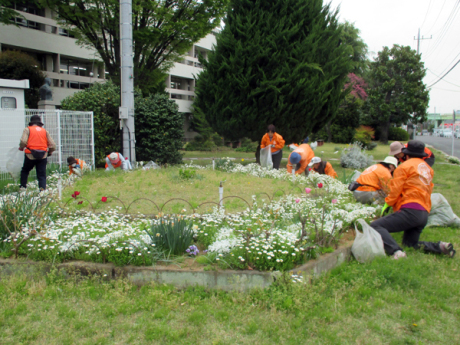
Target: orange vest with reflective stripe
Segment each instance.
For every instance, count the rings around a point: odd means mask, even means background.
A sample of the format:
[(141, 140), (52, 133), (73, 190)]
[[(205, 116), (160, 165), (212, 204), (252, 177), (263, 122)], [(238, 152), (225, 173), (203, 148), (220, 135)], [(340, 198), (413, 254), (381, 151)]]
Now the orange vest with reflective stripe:
[[(121, 167), (122, 163), (122, 161), (119, 156), (119, 153), (117, 153), (118, 157), (118, 163), (114, 164), (111, 161), (111, 163), (113, 167), (113, 168), (117, 168)], [(105, 168), (108, 168), (108, 166), (106, 162)], [(109, 160), (110, 162), (109, 154), (107, 157)]]
[(29, 126), (29, 135), (27, 143), (27, 147), (24, 152), (29, 154), (32, 152), (29, 150), (36, 150), (47, 151), (48, 147), (47, 135), (45, 129), (39, 126)]

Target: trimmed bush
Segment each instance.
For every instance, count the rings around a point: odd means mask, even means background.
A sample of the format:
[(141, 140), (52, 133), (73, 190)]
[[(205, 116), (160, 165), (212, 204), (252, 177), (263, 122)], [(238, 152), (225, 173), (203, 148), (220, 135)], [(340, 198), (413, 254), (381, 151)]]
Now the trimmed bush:
[(362, 125), (357, 129), (354, 138), (355, 141), (361, 143), (362, 145), (367, 147), (371, 142), (374, 137), (374, 133), (375, 133), (374, 129), (368, 126), (364, 126)]
[(341, 157), (341, 166), (346, 168), (359, 169), (363, 169), (373, 164), (373, 156), (366, 154), (362, 144), (356, 141), (350, 148), (343, 150)]
[(407, 131), (401, 128), (397, 127), (390, 127), (389, 130), (388, 139), (394, 141), (408, 141), (409, 139), (409, 135)]

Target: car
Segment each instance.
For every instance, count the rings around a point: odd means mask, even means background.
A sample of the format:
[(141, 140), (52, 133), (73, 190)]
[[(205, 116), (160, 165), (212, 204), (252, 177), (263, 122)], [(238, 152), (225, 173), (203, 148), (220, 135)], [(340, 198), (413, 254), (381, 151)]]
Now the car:
[(453, 133), (452, 130), (444, 130), (443, 132), (442, 130), (441, 136), (447, 138), (452, 138)]
[(422, 136), (426, 136), (430, 134), (429, 133), (428, 130), (422, 130)]

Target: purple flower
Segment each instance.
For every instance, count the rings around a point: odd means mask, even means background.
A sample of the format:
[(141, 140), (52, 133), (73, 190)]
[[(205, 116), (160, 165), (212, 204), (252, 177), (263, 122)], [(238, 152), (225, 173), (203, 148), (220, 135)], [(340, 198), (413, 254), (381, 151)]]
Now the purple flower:
[(186, 252), (189, 253), (190, 253), (190, 249), (187, 249)]

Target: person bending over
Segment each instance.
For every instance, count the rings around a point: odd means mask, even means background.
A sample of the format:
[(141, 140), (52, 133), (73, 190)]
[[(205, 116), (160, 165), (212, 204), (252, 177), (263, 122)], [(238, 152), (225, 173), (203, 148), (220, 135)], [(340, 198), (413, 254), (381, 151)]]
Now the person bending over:
[(304, 171), (308, 177), (308, 169), (306, 169), (311, 160), (314, 156), (314, 153), (309, 144), (302, 144), (292, 152), (290, 154), (288, 158), (287, 171), (288, 173), (292, 173), (293, 167), (295, 167), (295, 174), (302, 174)]
[(311, 169), (317, 173), (322, 174), (324, 174), (335, 178), (339, 176), (337, 174), (330, 163), (326, 161), (321, 161), (323, 160), (319, 157), (313, 157), (311, 161), (308, 166), (313, 168)]

